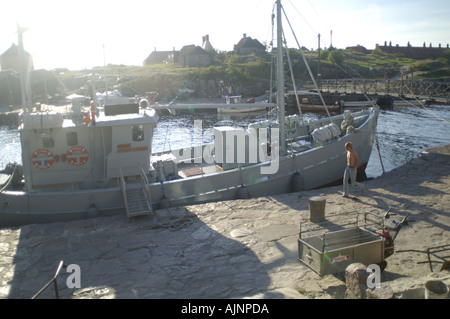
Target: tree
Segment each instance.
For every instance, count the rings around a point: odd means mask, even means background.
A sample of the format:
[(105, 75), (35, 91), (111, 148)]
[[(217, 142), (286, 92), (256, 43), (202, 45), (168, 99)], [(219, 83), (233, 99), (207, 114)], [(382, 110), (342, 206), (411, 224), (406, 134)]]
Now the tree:
[(341, 65), (343, 62), (345, 57), (344, 56), (343, 52), (340, 50), (333, 50), (329, 53), (328, 57), (328, 61), (337, 65)]

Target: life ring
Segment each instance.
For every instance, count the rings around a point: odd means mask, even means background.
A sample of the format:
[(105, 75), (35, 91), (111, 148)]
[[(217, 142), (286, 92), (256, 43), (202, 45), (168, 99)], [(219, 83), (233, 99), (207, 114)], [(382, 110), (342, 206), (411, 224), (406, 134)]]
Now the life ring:
[(80, 146), (75, 146), (71, 148), (70, 148), (68, 152), (67, 153), (67, 161), (71, 164), (75, 166), (79, 166), (83, 165), (87, 162), (88, 158), (88, 153), (86, 149), (84, 147)]
[(32, 155), (32, 163), (36, 168), (41, 169), (46, 169), (50, 167), (53, 163), (54, 159), (53, 154), (49, 151), (45, 149), (37, 149)]

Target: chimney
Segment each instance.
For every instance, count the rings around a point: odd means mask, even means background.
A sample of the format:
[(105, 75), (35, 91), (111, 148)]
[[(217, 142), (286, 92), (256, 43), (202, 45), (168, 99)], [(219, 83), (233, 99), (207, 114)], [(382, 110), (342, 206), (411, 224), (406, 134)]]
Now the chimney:
[(243, 35), (243, 38), (246, 38), (247, 37), (245, 32)]

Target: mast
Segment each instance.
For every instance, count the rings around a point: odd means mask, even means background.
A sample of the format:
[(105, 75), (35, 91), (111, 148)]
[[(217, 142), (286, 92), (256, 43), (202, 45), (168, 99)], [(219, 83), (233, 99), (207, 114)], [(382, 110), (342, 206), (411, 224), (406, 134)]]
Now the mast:
[(18, 50), (19, 68), (20, 78), (21, 92), (22, 106), (25, 112), (31, 111), (31, 100), (29, 84), (26, 80), (26, 76), (27, 70), (25, 66), (25, 62), (23, 42), (23, 33), (28, 30), (25, 28), (21, 28), (17, 22), (18, 42)]
[(277, 100), (278, 116), (278, 120), (280, 127), (280, 140), (279, 138), (280, 155), (284, 155), (286, 150), (285, 139), (285, 107), (284, 84), (284, 70), (283, 55), (282, 32), (281, 5), (281, 0), (277, 0)]

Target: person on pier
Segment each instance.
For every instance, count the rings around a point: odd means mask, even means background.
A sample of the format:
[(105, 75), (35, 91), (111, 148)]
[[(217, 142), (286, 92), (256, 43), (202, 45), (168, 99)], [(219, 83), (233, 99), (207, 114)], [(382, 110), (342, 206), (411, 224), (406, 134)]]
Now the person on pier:
[(343, 183), (343, 189), (344, 193), (341, 197), (349, 197), (349, 193), (350, 187), (348, 181), (349, 177), (351, 181), (351, 185), (359, 187), (361, 189), (361, 193), (364, 194), (364, 185), (356, 181), (357, 169), (359, 162), (359, 158), (357, 152), (353, 148), (352, 142), (348, 142), (344, 145), (347, 152), (347, 164), (346, 168), (344, 172)]

